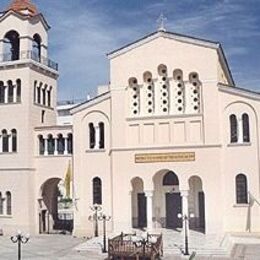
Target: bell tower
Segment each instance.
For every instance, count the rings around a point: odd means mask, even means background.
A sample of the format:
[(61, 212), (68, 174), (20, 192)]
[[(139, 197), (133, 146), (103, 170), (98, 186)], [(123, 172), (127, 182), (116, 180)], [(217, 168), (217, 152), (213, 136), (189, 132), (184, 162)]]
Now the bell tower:
[[(35, 183), (33, 182), (37, 176), (35, 169), (35, 153), (34, 149), (37, 139), (35, 136), (35, 127), (51, 126), (56, 125), (56, 94), (57, 90), (58, 64), (50, 60), (48, 56), (48, 32), (50, 27), (44, 17), (30, 0), (13, 0), (7, 8), (0, 16), (0, 127), (0, 190), (4, 189), (1, 185), (8, 187), (12, 183), (12, 194), (14, 209), (10, 223), (19, 223), (20, 227), (30, 231), (35, 221), (35, 203), (37, 195), (34, 189)], [(15, 209), (15, 204), (20, 204), (24, 206)], [(6, 184), (1, 184), (1, 180), (4, 180)]]
[[(39, 126), (56, 125), (56, 96), (58, 72), (58, 65), (49, 59), (48, 54), (48, 31), (50, 28), (44, 16), (40, 13), (35, 5), (29, 0), (13, 0), (6, 10), (0, 17), (0, 116), (3, 127), (17, 130), (17, 140), (20, 140), (17, 153), (27, 150), (32, 145), (34, 128)], [(26, 152), (27, 156), (31, 157), (30, 153)], [(0, 153), (2, 152), (0, 139)], [(28, 163), (31, 159), (27, 157)], [(11, 121), (15, 118), (14, 122)]]

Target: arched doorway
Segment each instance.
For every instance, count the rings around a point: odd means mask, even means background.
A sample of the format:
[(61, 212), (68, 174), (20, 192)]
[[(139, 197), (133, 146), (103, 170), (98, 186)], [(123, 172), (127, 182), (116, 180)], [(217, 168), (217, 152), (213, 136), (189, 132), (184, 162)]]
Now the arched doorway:
[(147, 227), (147, 202), (143, 186), (143, 181), (141, 178), (137, 177), (131, 180), (132, 187), (132, 227), (135, 228), (143, 228)]
[(201, 178), (197, 176), (192, 176), (189, 180), (189, 212), (190, 214), (194, 214), (194, 218), (190, 218), (190, 229), (196, 230), (198, 231), (205, 232), (205, 197)]
[(41, 197), (39, 200), (39, 233), (60, 233), (60, 232), (64, 233), (67, 231), (72, 233), (73, 225), (73, 221), (72, 200), (66, 197), (65, 192), (64, 181), (59, 178), (51, 178), (46, 181), (41, 187)]
[(179, 189), (179, 180), (177, 176), (174, 172), (167, 170), (164, 170), (157, 172), (153, 179), (154, 183), (154, 210), (155, 226), (172, 229), (182, 228), (182, 223), (178, 216), (179, 213), (182, 213), (182, 201)]

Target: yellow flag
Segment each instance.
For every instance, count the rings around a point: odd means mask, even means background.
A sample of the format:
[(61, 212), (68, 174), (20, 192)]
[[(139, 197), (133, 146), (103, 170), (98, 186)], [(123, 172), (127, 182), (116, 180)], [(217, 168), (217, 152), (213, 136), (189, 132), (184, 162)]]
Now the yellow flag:
[(72, 172), (70, 160), (69, 162), (65, 178), (64, 183), (65, 184), (66, 196), (68, 198), (70, 198), (71, 188), (72, 176)]

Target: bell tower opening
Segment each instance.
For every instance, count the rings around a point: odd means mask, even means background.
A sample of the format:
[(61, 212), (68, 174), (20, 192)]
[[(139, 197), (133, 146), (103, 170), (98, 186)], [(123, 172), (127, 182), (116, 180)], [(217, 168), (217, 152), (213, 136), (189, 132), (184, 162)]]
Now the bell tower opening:
[(5, 34), (4, 41), (3, 39), (4, 44), (3, 49), (4, 47), (4, 61), (12, 61), (17, 60), (19, 59), (20, 49), (20, 37), (18, 33), (16, 31), (12, 30)]

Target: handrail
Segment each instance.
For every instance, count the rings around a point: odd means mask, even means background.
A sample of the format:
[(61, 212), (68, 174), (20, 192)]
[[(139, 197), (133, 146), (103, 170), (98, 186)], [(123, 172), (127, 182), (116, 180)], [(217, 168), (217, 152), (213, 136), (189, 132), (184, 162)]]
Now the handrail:
[(27, 51), (21, 51), (19, 54), (15, 55), (12, 53), (4, 53), (0, 54), (0, 62), (5, 62), (16, 61), (21, 60), (30, 59), (37, 62), (42, 64), (48, 67), (57, 71), (58, 71), (58, 63), (54, 62), (51, 60), (45, 57), (37, 55), (38, 54), (30, 50)]

